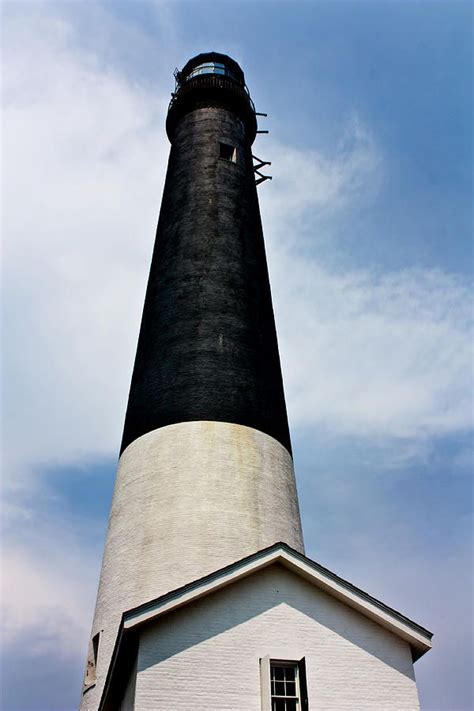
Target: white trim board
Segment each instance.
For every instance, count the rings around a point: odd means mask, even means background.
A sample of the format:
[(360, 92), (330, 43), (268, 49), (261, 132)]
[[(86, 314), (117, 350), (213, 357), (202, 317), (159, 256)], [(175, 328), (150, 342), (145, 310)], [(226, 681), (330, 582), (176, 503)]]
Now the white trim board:
[(431, 648), (432, 633), (402, 615), (308, 558), (300, 554), (282, 543), (273, 546), (205, 577), (193, 584), (172, 592), (125, 613), (123, 620), (123, 628), (127, 630), (155, 619), (160, 616), (192, 602), (252, 574), (265, 567), (278, 563), (379, 624), (405, 640), (412, 646), (415, 660)]

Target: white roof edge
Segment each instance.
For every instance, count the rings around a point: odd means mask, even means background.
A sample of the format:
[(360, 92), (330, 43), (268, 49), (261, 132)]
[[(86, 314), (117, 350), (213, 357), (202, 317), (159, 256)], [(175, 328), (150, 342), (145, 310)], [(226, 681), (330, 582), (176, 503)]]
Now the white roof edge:
[(341, 601), (405, 640), (412, 646), (415, 660), (431, 648), (431, 633), (422, 627), (321, 566), (283, 544), (267, 549), (205, 577), (195, 583), (165, 595), (147, 604), (126, 612), (123, 619), (123, 629), (129, 629), (145, 623), (237, 581), (275, 563), (280, 563), (312, 584)]
[(304, 578), (313, 583), (323, 590), (404, 639), (417, 649), (423, 653), (431, 648), (431, 633), (388, 607), (379, 601), (341, 579), (337, 579), (337, 576), (331, 577), (303, 561), (298, 560), (295, 567), (295, 557), (282, 550), (281, 558), (285, 566), (300, 573)]

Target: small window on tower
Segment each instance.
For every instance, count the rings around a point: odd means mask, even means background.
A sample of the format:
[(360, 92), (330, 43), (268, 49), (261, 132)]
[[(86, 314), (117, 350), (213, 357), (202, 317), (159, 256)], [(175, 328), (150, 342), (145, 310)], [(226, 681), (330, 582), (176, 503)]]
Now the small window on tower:
[(84, 692), (94, 685), (96, 681), (96, 672), (98, 656), (99, 646), (100, 633), (97, 633), (91, 640), (85, 676), (84, 683), (85, 688)]
[(231, 145), (226, 143), (220, 142), (220, 154), (219, 156), (221, 159), (236, 163), (236, 148)]

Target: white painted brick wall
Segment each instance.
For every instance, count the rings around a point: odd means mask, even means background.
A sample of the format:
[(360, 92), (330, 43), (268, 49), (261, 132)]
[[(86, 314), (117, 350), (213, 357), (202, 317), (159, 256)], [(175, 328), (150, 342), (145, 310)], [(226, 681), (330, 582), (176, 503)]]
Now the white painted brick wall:
[(122, 613), (279, 541), (303, 551), (301, 527), (292, 458), (286, 449), (272, 437), (248, 427), (220, 422), (186, 422), (158, 429), (137, 439), (122, 454), (117, 475), (91, 637), (101, 631), (96, 686), (84, 696), (80, 711), (96, 711), (101, 695)]
[(282, 659), (306, 659), (310, 711), (418, 711), (419, 707), (410, 649), (408, 644), (375, 623), (280, 566), (275, 565), (166, 617), (146, 628), (142, 635), (139, 648), (135, 711), (260, 711), (259, 659), (266, 655)]

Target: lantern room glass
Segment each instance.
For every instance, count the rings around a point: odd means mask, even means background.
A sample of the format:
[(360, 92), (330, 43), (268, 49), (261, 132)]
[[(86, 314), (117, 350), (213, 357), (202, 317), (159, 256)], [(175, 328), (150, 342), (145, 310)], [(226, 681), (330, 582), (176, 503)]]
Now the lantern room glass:
[(236, 79), (234, 73), (228, 68), (224, 64), (216, 62), (208, 62), (197, 66), (187, 75), (186, 79), (188, 80), (196, 76), (204, 74), (216, 74), (230, 77)]

